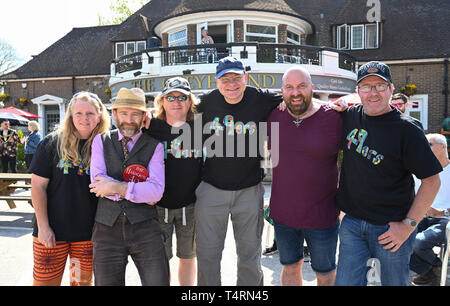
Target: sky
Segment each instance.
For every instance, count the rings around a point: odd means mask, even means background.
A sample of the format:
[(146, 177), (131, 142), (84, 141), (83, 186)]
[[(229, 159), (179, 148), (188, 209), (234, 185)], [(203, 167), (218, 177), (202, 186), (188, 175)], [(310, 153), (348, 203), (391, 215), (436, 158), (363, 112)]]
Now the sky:
[[(14, 47), (18, 55), (22, 60), (21, 64), (31, 59), (31, 55), (37, 55), (71, 31), (74, 27), (82, 27), (97, 26), (99, 21), (99, 14), (103, 17), (109, 19), (111, 15), (110, 9), (110, 5), (113, 0), (1, 0), (0, 5), (2, 13), (0, 20), (0, 39), (4, 40)], [(137, 10), (140, 6), (138, 0), (130, 0), (130, 7)]]

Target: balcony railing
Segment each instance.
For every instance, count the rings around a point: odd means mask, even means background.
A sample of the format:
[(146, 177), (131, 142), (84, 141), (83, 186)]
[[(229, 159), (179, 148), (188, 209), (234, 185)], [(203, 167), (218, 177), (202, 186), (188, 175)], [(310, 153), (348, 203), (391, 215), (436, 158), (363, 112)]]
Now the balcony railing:
[(312, 46), (300, 46), (288, 44), (270, 44), (248, 43), (228, 43), (230, 44), (195, 45), (171, 47), (158, 47), (127, 55), (113, 61), (115, 68), (114, 75), (143, 68), (143, 60), (145, 64), (154, 64), (154, 58), (158, 57), (160, 61), (160, 67), (183, 65), (211, 64), (216, 63), (222, 58), (231, 55), (254, 62), (259, 63), (298, 64), (309, 65), (317, 65), (321, 66), (329, 64), (324, 58), (324, 52), (328, 51), (327, 55), (333, 54), (332, 58), (337, 58), (333, 65), (338, 68), (354, 72), (356, 71), (356, 61), (354, 57), (344, 52), (332, 48)]

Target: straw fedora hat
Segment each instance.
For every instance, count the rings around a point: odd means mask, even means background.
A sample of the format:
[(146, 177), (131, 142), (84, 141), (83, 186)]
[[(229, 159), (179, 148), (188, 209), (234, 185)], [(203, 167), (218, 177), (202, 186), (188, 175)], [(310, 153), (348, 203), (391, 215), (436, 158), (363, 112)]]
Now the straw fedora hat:
[(145, 94), (143, 90), (139, 88), (135, 88), (129, 89), (125, 88), (121, 88), (118, 93), (116, 98), (113, 100), (113, 104), (111, 109), (124, 108), (132, 108), (137, 109), (143, 111), (148, 111), (148, 108), (146, 106), (146, 101)]

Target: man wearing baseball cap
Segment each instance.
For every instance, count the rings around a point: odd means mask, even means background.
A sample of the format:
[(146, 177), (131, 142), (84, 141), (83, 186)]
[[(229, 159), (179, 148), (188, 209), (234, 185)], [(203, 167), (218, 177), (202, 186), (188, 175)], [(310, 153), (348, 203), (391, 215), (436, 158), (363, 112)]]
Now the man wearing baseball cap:
[[(201, 102), (197, 107), (198, 112), (202, 114), (203, 124), (208, 123), (209, 130), (205, 132), (204, 146), (206, 150), (206, 158), (203, 170), (202, 181), (196, 191), (197, 199), (195, 206), (197, 256), (198, 266), (198, 285), (221, 285), (220, 266), (228, 222), (231, 214), (238, 259), (237, 285), (251, 286), (263, 285), (263, 275), (261, 267), (261, 239), (264, 220), (263, 204), (264, 200), (264, 189), (262, 182), (264, 172), (260, 165), (261, 157), (251, 155), (248, 151), (258, 151), (258, 148), (252, 148), (251, 136), (257, 139), (259, 123), (266, 122), (272, 110), (282, 102), (282, 96), (268, 91), (247, 86), (248, 76), (243, 62), (233, 57), (227, 57), (220, 60), (216, 68), (216, 89), (201, 97)], [(239, 155), (238, 149), (242, 143), (246, 147), (245, 156)]]
[(164, 189), (164, 153), (162, 144), (150, 136), (141, 132), (141, 128), (147, 112), (145, 93), (139, 88), (126, 89), (121, 87), (113, 103), (112, 112), (117, 124), (118, 129), (96, 136), (92, 144), (91, 177), (91, 192), (100, 197), (97, 210), (93, 234), (94, 258), (93, 266), (96, 285), (105, 286), (125, 286), (125, 270), (129, 254), (135, 263), (143, 285), (169, 285), (169, 269), (156, 210), (153, 204), (161, 199)]
[[(339, 232), (340, 244), (336, 281), (336, 285), (353, 285), (360, 286), (368, 283), (379, 283), (386, 285), (406, 286), (408, 282), (410, 257), (412, 253), (416, 227), (431, 205), (440, 185), (439, 173), (443, 169), (435, 157), (421, 128), (409, 117), (390, 105), (394, 87), (389, 67), (383, 63), (374, 61), (361, 66), (358, 72), (356, 89), (362, 103), (351, 107), (343, 113), (343, 161), (337, 198), (338, 207), (345, 213)], [(421, 186), (415, 196), (412, 174), (422, 180)], [(368, 273), (368, 265), (373, 267)]]

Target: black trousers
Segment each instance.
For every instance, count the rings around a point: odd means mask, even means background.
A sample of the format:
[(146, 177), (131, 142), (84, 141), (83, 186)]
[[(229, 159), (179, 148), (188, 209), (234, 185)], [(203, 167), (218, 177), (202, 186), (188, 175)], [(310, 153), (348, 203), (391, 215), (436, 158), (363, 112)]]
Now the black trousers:
[(16, 173), (16, 157), (2, 156), (1, 157), (1, 161), (3, 170), (2, 171), (2, 172), (7, 173), (8, 171), (8, 165), (12, 173)]
[(128, 261), (129, 254), (136, 266), (143, 286), (169, 286), (170, 282), (168, 260), (165, 252), (162, 235), (159, 223), (157, 219), (152, 219), (135, 224), (130, 224), (126, 216), (121, 214), (112, 227), (96, 222), (94, 228), (92, 240), (93, 244), (93, 263), (95, 286), (125, 286), (125, 272)]

